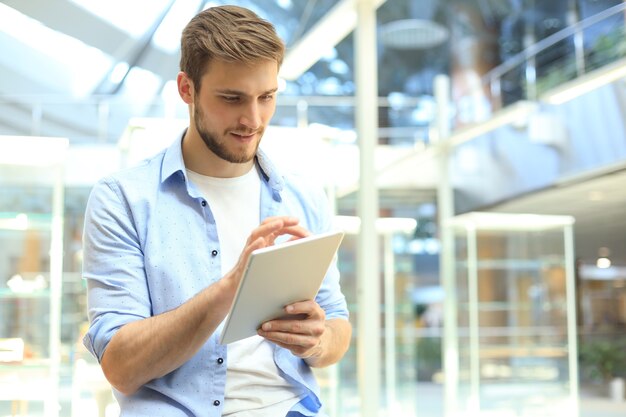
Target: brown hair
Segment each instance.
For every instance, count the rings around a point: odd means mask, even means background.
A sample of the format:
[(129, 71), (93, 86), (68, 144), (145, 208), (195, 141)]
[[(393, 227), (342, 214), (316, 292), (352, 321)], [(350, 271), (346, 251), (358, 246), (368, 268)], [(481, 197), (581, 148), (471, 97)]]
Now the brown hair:
[(249, 9), (230, 5), (207, 8), (192, 18), (183, 31), (181, 41), (181, 50), (180, 69), (190, 77), (195, 87), (199, 92), (201, 85), (201, 78), (211, 60), (218, 59), (228, 62), (240, 62), (244, 64), (251, 64), (260, 60), (275, 60), (279, 68), (282, 63), (285, 50), (284, 42), (279, 38), (273, 25), (269, 22), (261, 18)]

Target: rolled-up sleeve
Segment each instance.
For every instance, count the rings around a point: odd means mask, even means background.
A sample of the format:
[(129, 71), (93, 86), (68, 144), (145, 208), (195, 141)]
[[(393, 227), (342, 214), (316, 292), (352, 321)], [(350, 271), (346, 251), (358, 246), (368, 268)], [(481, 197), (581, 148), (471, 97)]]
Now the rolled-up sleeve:
[[(328, 319), (338, 318), (349, 319), (349, 313), (345, 297), (341, 289), (340, 282), (340, 272), (337, 264), (339, 256), (335, 255), (316, 298), (317, 303), (325, 310), (327, 320)], [(333, 229), (333, 221), (329, 203), (326, 195), (321, 188), (314, 188), (312, 192), (312, 208), (311, 212), (316, 216), (315, 225), (316, 233), (322, 233), (327, 232)]]
[(349, 315), (345, 297), (341, 291), (339, 283), (339, 273), (335, 261), (332, 266), (331, 266), (319, 291), (316, 298), (317, 303), (325, 310), (326, 315), (326, 319), (341, 318), (348, 319)]
[(87, 280), (88, 294), (88, 311), (90, 322), (90, 327), (83, 341), (88, 350), (100, 361), (107, 346), (116, 331), (125, 324), (151, 316), (151, 306), (139, 234), (132, 213), (130, 205), (116, 182), (111, 179), (102, 179), (93, 189), (87, 204), (83, 240), (83, 277)]

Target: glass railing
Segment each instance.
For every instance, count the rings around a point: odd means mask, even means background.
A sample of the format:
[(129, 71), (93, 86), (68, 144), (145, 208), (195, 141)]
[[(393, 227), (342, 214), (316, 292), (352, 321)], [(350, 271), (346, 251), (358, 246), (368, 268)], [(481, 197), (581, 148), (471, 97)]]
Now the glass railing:
[(507, 60), (484, 75), (482, 82), (483, 90), (489, 92), (492, 110), (496, 111), (519, 100), (539, 100), (554, 88), (606, 66), (626, 58), (626, 27), (624, 23), (626, 8), (626, 2), (602, 11), (592, 16), (571, 25), (535, 43)]

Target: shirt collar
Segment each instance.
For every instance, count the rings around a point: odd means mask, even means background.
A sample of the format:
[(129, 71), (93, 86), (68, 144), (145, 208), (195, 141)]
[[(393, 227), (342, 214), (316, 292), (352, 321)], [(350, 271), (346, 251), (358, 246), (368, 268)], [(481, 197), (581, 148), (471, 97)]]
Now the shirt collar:
[[(187, 184), (188, 180), (182, 153), (182, 141), (186, 133), (186, 129), (165, 151), (161, 172), (161, 184), (180, 171)], [(258, 148), (256, 156), (256, 161), (261, 171), (263, 179), (269, 186), (272, 190), (275, 199), (280, 200), (280, 193), (284, 187), (284, 182), (283, 177), (276, 167), (262, 150)]]
[(182, 140), (187, 130), (185, 129), (179, 137), (166, 149), (161, 169), (161, 184), (167, 180), (173, 175), (178, 172), (182, 173), (183, 177), (187, 180), (186, 172), (182, 152)]
[(271, 161), (264, 151), (257, 149), (256, 159), (257, 163), (262, 173), (264, 180), (267, 181), (270, 187), (274, 192), (279, 194), (283, 189), (284, 185), (284, 181), (283, 176), (277, 168)]

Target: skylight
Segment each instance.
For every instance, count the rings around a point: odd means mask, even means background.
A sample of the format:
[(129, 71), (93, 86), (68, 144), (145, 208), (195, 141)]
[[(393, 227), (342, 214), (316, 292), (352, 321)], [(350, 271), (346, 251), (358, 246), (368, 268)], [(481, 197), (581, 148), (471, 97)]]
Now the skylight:
[(91, 13), (109, 22), (113, 25), (124, 31), (134, 38), (139, 38), (151, 27), (168, 4), (170, 0), (109, 0), (105, 1), (99, 0), (69, 0)]
[(111, 57), (96, 48), (90, 46), (77, 39), (51, 29), (39, 22), (5, 5), (0, 2), (0, 27), (4, 33), (36, 51), (41, 56), (60, 64), (66, 71), (71, 82), (70, 90), (77, 95), (81, 95), (87, 92), (103, 75), (112, 63)]
[(179, 1), (174, 4), (169, 12), (156, 32), (152, 40), (155, 46), (169, 53), (174, 53), (178, 51), (180, 43), (181, 34), (183, 29), (188, 22), (197, 12), (200, 6), (200, 0), (187, 0), (185, 1)]

